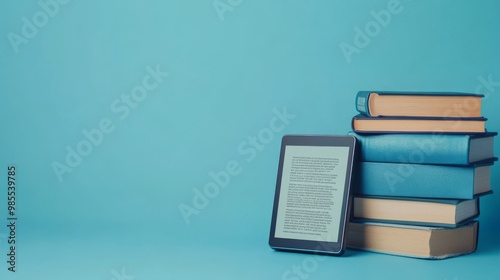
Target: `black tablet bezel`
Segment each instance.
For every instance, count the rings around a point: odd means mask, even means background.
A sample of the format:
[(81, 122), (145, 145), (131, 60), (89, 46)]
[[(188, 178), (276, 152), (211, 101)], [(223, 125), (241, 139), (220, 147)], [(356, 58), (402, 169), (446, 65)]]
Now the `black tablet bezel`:
[[(282, 139), (276, 185), (269, 241), (270, 247), (276, 250), (291, 251), (337, 255), (343, 254), (346, 246), (346, 240), (347, 228), (349, 221), (349, 206), (351, 203), (351, 181), (353, 169), (356, 142), (356, 138), (352, 136), (316, 135), (285, 135)], [(285, 150), (286, 146), (320, 146), (345, 147), (349, 148), (347, 164), (346, 177), (344, 185), (344, 195), (342, 202), (339, 231), (338, 235), (337, 242), (328, 242), (279, 238), (275, 237), (277, 216), (281, 187)]]

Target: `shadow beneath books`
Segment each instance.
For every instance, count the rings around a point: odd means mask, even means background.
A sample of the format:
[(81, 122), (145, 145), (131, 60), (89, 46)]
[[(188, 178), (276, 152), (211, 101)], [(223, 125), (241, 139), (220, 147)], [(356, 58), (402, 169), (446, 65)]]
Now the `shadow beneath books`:
[(343, 257), (355, 257), (357, 255), (361, 254), (362, 252), (357, 250), (349, 249), (347, 249), (342, 256)]
[(479, 235), (478, 244), (478, 249), (477, 247), (476, 253), (487, 254), (496, 253), (497, 255), (500, 251), (500, 240), (498, 237), (498, 231), (494, 232), (495, 231), (488, 231), (487, 233), (483, 232), (480, 231)]
[(362, 253), (362, 251), (354, 250), (350, 249), (346, 249), (343, 254), (339, 256), (337, 255), (330, 254), (318, 252), (308, 252), (302, 251), (304, 252), (299, 251), (287, 250), (281, 249), (279, 250), (275, 250), (275, 252), (280, 253), (281, 253), (302, 254), (307, 255), (330, 256), (328, 257), (339, 257), (343, 258), (348, 257), (346, 258), (353, 257)]

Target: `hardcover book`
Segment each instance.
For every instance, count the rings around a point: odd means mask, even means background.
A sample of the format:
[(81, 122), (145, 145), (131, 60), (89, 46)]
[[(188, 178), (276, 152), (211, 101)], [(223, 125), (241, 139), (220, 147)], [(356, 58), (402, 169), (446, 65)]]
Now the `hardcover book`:
[(358, 162), (356, 180), (353, 187), (355, 195), (412, 197), (429, 198), (466, 199), (472, 199), (477, 195), (488, 194), (491, 190), (490, 182), (491, 172), (490, 168), (493, 163), (483, 163), (464, 166), (428, 165), (419, 164), (372, 162)]
[(402, 198), (398, 197), (369, 197), (357, 196), (353, 198), (353, 207), (352, 218), (356, 220), (362, 220), (406, 224), (451, 227), (455, 227), (459, 224), (472, 219), (479, 215), (479, 198), (468, 200), (438, 199)]
[(469, 117), (481, 117), (482, 94), (447, 92), (403, 92), (381, 91), (374, 92), (372, 91), (361, 91), (357, 93), (356, 102), (356, 109), (362, 114), (373, 117), (380, 116), (404, 116), (427, 117), (456, 117), (460, 118)]
[(482, 133), (486, 132), (485, 125), (487, 119), (482, 117), (472, 118), (459, 118), (427, 117), (369, 117), (359, 114), (352, 119), (352, 127), (355, 132), (360, 133), (399, 133), (403, 132), (408, 133), (460, 133), (464, 134), (471, 133)]
[(454, 228), (429, 227), (378, 223), (363, 223), (351, 222), (349, 226), (348, 239), (348, 247), (354, 249), (371, 251), (388, 254), (410, 257), (430, 259), (442, 259), (470, 253), (474, 252), (477, 247), (477, 243), (479, 224), (476, 220)]
[(359, 155), (361, 161), (380, 162), (413, 163), (429, 164), (452, 165), (468, 165), (475, 162), (491, 160), (495, 160), (494, 153), (494, 137), (498, 134), (494, 132), (475, 134), (383, 134), (363, 135), (350, 132), (349, 134), (355, 136), (360, 144)]

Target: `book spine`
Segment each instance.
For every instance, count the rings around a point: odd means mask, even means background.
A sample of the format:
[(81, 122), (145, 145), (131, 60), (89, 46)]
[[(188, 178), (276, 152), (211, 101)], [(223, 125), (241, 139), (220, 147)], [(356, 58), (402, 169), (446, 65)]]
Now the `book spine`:
[(357, 180), (354, 186), (354, 194), (359, 195), (389, 196), (431, 198), (466, 199), (474, 199), (474, 176), (475, 166), (465, 166), (428, 165), (401, 163), (389, 163), (359, 162)]
[(349, 135), (354, 135), (359, 142), (361, 147), (359, 156), (361, 161), (376, 162), (408, 163), (425, 164), (456, 165), (469, 165), (470, 139), (470, 135), (418, 134), (392, 134), (370, 135), (359, 135), (352, 132)]
[(370, 93), (369, 91), (360, 91), (357, 93), (356, 100), (356, 108), (358, 112), (362, 114), (367, 116), (371, 116), (369, 110), (369, 106), (368, 102)]

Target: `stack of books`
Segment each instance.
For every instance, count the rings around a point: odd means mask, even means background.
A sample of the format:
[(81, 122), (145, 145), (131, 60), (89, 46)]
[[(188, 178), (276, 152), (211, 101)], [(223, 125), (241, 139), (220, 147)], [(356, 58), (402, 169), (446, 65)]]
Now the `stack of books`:
[(348, 236), (348, 246), (351, 248), (418, 258), (440, 259), (470, 253), (476, 251), (479, 223), (475, 219), (480, 213), (479, 196), (492, 193), (490, 183), (491, 167), (495, 160), (493, 147), (495, 132), (487, 132), (485, 128), (486, 119), (481, 114), (482, 95), (461, 93), (372, 92), (362, 91), (357, 94), (356, 105), (359, 114), (352, 119), (353, 134), (357, 137), (360, 148), (354, 192), (352, 215)]

